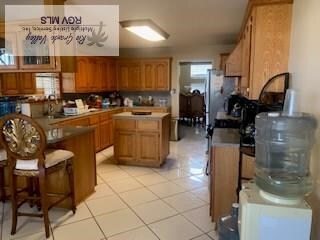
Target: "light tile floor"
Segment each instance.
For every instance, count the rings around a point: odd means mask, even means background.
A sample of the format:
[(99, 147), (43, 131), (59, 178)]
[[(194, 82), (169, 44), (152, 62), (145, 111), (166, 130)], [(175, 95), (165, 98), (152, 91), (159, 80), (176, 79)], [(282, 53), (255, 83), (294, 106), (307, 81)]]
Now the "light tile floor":
[[(51, 230), (51, 239), (58, 240), (154, 240), (158, 239), (165, 240), (185, 240), (189, 239), (200, 240), (217, 240), (217, 235), (209, 216), (209, 202), (208, 179), (204, 173), (207, 159), (205, 132), (202, 128), (183, 127), (183, 139), (177, 142), (170, 142), (170, 154), (165, 164), (160, 168), (149, 168), (117, 165), (113, 164), (113, 149), (109, 148), (97, 154), (97, 175), (98, 182), (95, 193), (79, 206), (75, 215), (70, 211), (63, 209), (55, 208), (50, 210)], [(9, 203), (4, 204), (0, 203), (0, 240), (14, 239), (23, 240), (45, 240), (42, 219), (23, 217), (18, 218), (17, 235), (10, 236), (11, 220), (11, 208)]]

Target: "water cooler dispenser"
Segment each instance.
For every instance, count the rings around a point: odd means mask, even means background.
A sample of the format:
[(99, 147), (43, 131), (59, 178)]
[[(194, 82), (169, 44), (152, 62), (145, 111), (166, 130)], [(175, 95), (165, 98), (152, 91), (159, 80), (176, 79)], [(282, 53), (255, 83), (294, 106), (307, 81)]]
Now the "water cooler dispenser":
[(311, 193), (313, 183), (310, 174), (310, 164), (311, 152), (314, 141), (317, 124), (315, 117), (309, 114), (298, 112), (297, 109), (296, 92), (288, 90), (283, 112), (277, 112), (261, 113), (256, 116), (255, 125), (256, 129), (255, 140), (256, 162), (254, 182), (244, 185), (239, 197), (240, 202), (239, 217), (239, 228), (240, 240), (309, 240), (310, 236), (312, 216), (312, 211), (308, 204), (304, 201), (304, 197)]

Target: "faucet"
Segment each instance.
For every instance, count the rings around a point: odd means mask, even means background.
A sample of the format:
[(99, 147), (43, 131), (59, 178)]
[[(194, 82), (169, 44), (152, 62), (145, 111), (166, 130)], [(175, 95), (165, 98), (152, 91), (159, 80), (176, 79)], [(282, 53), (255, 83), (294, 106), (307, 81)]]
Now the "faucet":
[(47, 100), (48, 98), (48, 118), (54, 118), (55, 111), (54, 104), (56, 105), (57, 104), (57, 100), (55, 95), (53, 94), (49, 94)]

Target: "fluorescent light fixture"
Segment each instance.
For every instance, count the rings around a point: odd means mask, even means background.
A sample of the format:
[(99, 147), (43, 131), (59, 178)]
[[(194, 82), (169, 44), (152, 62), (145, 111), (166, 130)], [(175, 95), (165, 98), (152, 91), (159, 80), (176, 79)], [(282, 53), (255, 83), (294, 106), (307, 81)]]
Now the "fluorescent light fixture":
[(131, 20), (121, 21), (120, 24), (122, 27), (135, 34), (144, 39), (151, 41), (161, 41), (167, 39), (170, 35), (163, 30), (151, 20), (149, 19), (143, 19), (141, 20)]

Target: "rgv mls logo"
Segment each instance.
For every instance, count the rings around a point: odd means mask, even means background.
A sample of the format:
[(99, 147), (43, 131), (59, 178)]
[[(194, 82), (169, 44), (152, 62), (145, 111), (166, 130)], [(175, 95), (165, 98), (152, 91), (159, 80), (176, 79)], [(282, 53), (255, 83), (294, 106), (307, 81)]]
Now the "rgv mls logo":
[[(16, 32), (18, 39), (18, 44), (20, 44), (20, 55), (41, 56), (54, 54), (54, 56), (81, 56), (85, 55), (100, 56), (118, 56), (119, 52), (119, 10), (118, 6), (110, 5), (75, 5), (45, 5), (47, 6), (39, 5), (6, 5), (6, 33)], [(25, 14), (19, 18), (14, 13), (22, 11), (28, 13), (25, 19)]]

